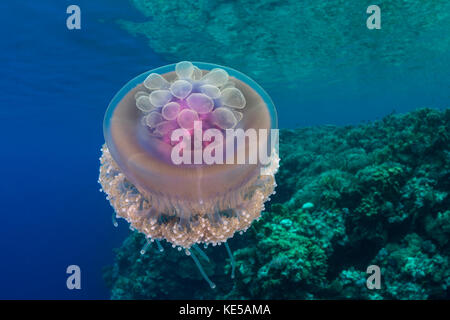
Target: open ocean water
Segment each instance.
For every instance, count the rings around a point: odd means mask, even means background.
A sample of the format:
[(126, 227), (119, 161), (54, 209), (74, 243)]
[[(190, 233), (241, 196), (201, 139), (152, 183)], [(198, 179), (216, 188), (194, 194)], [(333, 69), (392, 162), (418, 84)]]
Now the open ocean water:
[[(104, 113), (112, 97), (129, 80), (142, 72), (176, 61), (153, 52), (145, 38), (132, 36), (115, 22), (119, 19), (142, 21), (145, 17), (127, 1), (114, 0), (76, 1), (82, 10), (82, 30), (70, 31), (66, 28), (66, 9), (73, 1), (20, 1), (5, 0), (0, 3), (1, 39), (0, 134), (2, 138), (0, 200), (0, 299), (74, 299), (109, 298), (109, 293), (102, 280), (102, 268), (113, 262), (113, 249), (119, 246), (128, 233), (128, 226), (122, 222), (117, 230), (111, 224), (112, 209), (99, 191), (98, 176), (100, 148), (104, 141), (102, 127)], [(324, 83), (320, 75), (309, 84), (287, 89), (284, 82), (265, 86), (278, 110), (280, 129), (319, 124), (354, 124), (364, 121), (377, 119), (394, 111), (405, 112), (421, 107), (445, 108), (449, 103), (450, 65), (449, 52), (443, 52), (441, 57), (390, 70), (380, 69), (374, 74), (352, 67), (350, 61), (346, 62), (353, 78), (335, 83)], [(72, 264), (80, 265), (82, 272), (82, 291), (66, 289), (66, 267)], [(212, 53), (209, 63), (215, 61)]]
[[(60, 299), (83, 298), (108, 298), (108, 291), (103, 283), (101, 269), (113, 261), (112, 248), (119, 246), (128, 230), (124, 224), (117, 230), (111, 224), (111, 208), (99, 190), (98, 178), (100, 147), (104, 143), (102, 125), (105, 110), (115, 93), (130, 79), (141, 72), (167, 63), (152, 52), (144, 43), (122, 31), (113, 21), (120, 17), (135, 17), (139, 14), (125, 1), (77, 1), (82, 8), (83, 30), (71, 33), (66, 27), (66, 9), (70, 2), (66, 1), (19, 2), (3, 1), (0, 5), (2, 16), (2, 48), (1, 52), (2, 70), (0, 109), (2, 148), (1, 220), (0, 229), (0, 298), (55, 298)], [(66, 266), (78, 264), (82, 271), (82, 291), (66, 289)]]

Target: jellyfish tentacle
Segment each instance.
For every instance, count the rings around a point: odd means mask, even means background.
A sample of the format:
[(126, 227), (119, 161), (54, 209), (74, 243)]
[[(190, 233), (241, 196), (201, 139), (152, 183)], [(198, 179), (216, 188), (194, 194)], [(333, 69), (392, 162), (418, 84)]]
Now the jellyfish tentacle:
[(159, 251), (162, 252), (164, 251), (164, 249), (161, 244), (159, 240), (157, 239), (155, 239), (155, 241), (157, 245)]
[(234, 257), (231, 251), (227, 242), (225, 242), (225, 246), (230, 259), (230, 261), (232, 269), (231, 274), (231, 278), (234, 279), (235, 275), (235, 262)]
[(210, 259), (209, 258), (204, 251), (202, 251), (195, 243), (192, 247), (198, 252), (200, 256), (204, 258), (207, 262), (210, 262)]
[(116, 213), (117, 212), (113, 211), (112, 218), (112, 222), (114, 227), (118, 227), (118, 223), (116, 219)]
[(204, 279), (206, 280), (212, 289), (213, 289), (216, 287), (215, 283), (211, 281), (205, 272), (203, 268), (197, 258), (192, 251), (193, 250), (189, 250), (189, 255), (191, 256)]
[(148, 248), (151, 244), (151, 243), (148, 238), (146, 238), (146, 242), (142, 249), (141, 248), (140, 254), (143, 255), (145, 254)]

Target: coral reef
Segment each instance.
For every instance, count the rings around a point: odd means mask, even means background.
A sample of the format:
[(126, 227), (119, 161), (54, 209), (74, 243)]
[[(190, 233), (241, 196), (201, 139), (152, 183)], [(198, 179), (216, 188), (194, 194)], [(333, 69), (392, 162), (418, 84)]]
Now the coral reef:
[(145, 16), (139, 21), (119, 20), (123, 28), (135, 36), (144, 36), (152, 49), (171, 61), (186, 59), (194, 61), (214, 61), (219, 64), (227, 65), (242, 71), (263, 84), (282, 81), (285, 85), (294, 85), (295, 81), (314, 78), (325, 73), (330, 81), (350, 77), (347, 66), (352, 65), (361, 67), (357, 72), (370, 73), (382, 66), (398, 66), (409, 62), (416, 66), (416, 60), (432, 60), (438, 58), (448, 50), (450, 38), (445, 36), (450, 30), (450, 3), (444, 0), (426, 1), (381, 1), (377, 3), (382, 9), (382, 29), (375, 34), (368, 30), (365, 23), (367, 18), (366, 9), (372, 3), (368, 2), (337, 0), (319, 2), (311, 0), (304, 1), (290, 0), (281, 1), (269, 0), (214, 1), (208, 0), (187, 1), (145, 0), (132, 0), (133, 5)]
[[(134, 232), (117, 252), (117, 263), (105, 270), (105, 278), (111, 287), (113, 299), (146, 298), (194, 298), (277, 299), (450, 299), (450, 270), (449, 265), (450, 243), (450, 110), (421, 109), (404, 115), (392, 114), (381, 120), (353, 127), (323, 126), (280, 131), (280, 150), (281, 166), (277, 175), (278, 189), (260, 220), (251, 227), (244, 236), (238, 236), (230, 240), (236, 262), (236, 277), (230, 280), (231, 268), (224, 248), (208, 248), (205, 252), (209, 255), (210, 263), (206, 271), (210, 277), (216, 280), (217, 288), (213, 291), (203, 282), (192, 261), (176, 250), (168, 250), (163, 254), (155, 253), (140, 255), (139, 251), (145, 240)], [(370, 290), (366, 288), (367, 267), (374, 264), (381, 268), (381, 290)]]

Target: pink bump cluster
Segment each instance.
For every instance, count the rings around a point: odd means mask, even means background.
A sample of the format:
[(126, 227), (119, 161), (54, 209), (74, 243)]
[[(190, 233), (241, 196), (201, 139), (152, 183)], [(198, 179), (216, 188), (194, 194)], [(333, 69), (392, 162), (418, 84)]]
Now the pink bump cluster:
[(243, 117), (243, 113), (239, 111), (245, 107), (246, 101), (241, 91), (237, 89), (226, 71), (220, 68), (215, 68), (205, 74), (190, 62), (185, 61), (175, 64), (176, 79), (170, 83), (164, 77), (156, 73), (151, 73), (143, 82), (144, 89), (135, 93), (136, 105), (143, 114), (142, 122), (147, 126), (151, 134), (160, 138), (167, 143), (171, 143), (171, 134), (175, 129), (182, 128), (192, 135), (195, 121), (201, 121), (203, 131), (212, 128), (224, 130), (234, 128)]

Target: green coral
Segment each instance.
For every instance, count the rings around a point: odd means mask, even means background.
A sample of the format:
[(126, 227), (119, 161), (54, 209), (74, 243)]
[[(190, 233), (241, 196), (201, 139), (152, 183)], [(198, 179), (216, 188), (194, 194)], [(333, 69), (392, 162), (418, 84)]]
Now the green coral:
[(435, 244), (429, 240), (425, 240), (414, 232), (406, 235), (404, 239), (399, 242), (387, 244), (386, 248), (381, 249), (373, 261), (382, 268), (384, 276), (384, 284), (381, 290), (381, 294), (386, 298), (395, 299), (413, 299), (442, 298), (446, 297), (450, 278), (449, 260), (448, 251), (438, 252)]
[[(140, 256), (139, 251), (144, 242), (144, 237), (132, 234), (118, 251), (115, 265), (105, 273), (114, 298), (151, 298), (324, 299), (450, 299), (450, 281), (449, 267), (450, 240), (450, 109), (441, 110), (422, 109), (402, 115), (393, 114), (379, 121), (353, 127), (323, 126), (280, 131), (280, 151), (281, 165), (277, 178), (277, 192), (260, 219), (242, 236), (236, 236), (229, 241), (236, 261), (236, 278), (230, 279), (230, 263), (223, 248), (210, 248), (206, 250), (212, 262), (202, 261), (209, 275), (218, 285), (214, 291), (202, 280), (192, 260), (177, 250), (166, 250), (165, 254), (152, 253)], [(373, 264), (381, 267), (381, 290), (368, 290), (365, 284), (367, 267)]]
[(450, 211), (446, 210), (445, 212), (439, 212), (435, 215), (428, 215), (425, 220), (425, 229), (428, 236), (434, 240), (441, 246), (446, 246), (450, 241)]
[[(327, 270), (327, 258), (324, 248), (310, 238), (301, 235), (298, 231), (301, 227), (298, 222), (284, 219), (277, 223), (279, 219), (275, 219), (275, 224), (267, 213), (261, 222), (257, 223), (254, 228), (256, 241), (245, 248), (236, 251), (235, 256), (238, 270), (235, 289), (228, 297), (238, 297), (266, 299), (277, 299), (290, 298), (294, 295), (304, 298), (304, 287), (320, 287)], [(278, 288), (285, 288), (281, 293)]]

